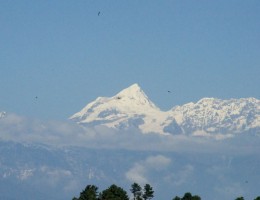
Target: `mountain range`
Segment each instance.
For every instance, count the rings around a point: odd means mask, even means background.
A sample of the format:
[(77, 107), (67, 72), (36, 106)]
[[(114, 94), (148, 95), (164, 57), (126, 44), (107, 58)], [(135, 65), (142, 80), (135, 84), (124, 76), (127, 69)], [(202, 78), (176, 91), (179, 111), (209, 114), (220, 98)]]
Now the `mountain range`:
[[(9, 200), (22, 200), (33, 199), (37, 200), (52, 199), (58, 200), (71, 199), (76, 196), (89, 184), (96, 184), (101, 191), (112, 184), (116, 184), (122, 187), (128, 192), (131, 184), (136, 182), (142, 185), (148, 183), (152, 185), (155, 191), (154, 200), (165, 199), (171, 199), (176, 195), (180, 196), (187, 192), (200, 195), (204, 200), (208, 199), (213, 200), (221, 199), (226, 200), (234, 199), (239, 196), (243, 196), (247, 199), (253, 199), (259, 195), (260, 163), (259, 151), (260, 143), (260, 101), (254, 98), (248, 98), (224, 100), (213, 98), (204, 98), (195, 103), (190, 103), (180, 106), (176, 106), (167, 111), (163, 111), (150, 100), (138, 84), (134, 84), (111, 97), (99, 97), (81, 110), (70, 117), (70, 120), (60, 122), (54, 121), (46, 121), (19, 116), (13, 113), (0, 112), (0, 199)], [(215, 139), (230, 138), (225, 140), (217, 140)]]
[(131, 128), (139, 129), (143, 133), (156, 133), (166, 135), (175, 135), (180, 134), (200, 136), (215, 136), (220, 138), (224, 137), (228, 137), (234, 134), (247, 133), (260, 133), (260, 100), (253, 98), (247, 98), (223, 100), (215, 98), (204, 98), (195, 103), (191, 102), (180, 106), (176, 106), (168, 111), (162, 111), (150, 100), (138, 84), (134, 84), (129, 87), (121, 91), (113, 97), (99, 97), (94, 101), (88, 104), (80, 111), (71, 116), (70, 119), (83, 126), (94, 126), (101, 125), (120, 130), (125, 130)]

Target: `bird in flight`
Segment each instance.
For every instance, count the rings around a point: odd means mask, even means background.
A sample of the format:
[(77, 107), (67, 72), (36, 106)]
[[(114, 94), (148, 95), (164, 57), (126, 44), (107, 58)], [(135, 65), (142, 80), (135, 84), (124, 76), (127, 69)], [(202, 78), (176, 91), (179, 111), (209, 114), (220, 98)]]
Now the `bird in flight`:
[(102, 13), (99, 11), (98, 14), (98, 16)]

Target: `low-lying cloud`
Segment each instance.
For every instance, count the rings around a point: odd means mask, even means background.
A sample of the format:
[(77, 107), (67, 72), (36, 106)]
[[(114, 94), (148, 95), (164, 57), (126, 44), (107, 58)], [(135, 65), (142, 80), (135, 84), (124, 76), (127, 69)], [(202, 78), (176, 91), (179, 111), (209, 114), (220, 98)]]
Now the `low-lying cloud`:
[(125, 175), (128, 181), (132, 182), (136, 182), (141, 184), (145, 184), (150, 182), (148, 173), (156, 173), (154, 172), (163, 170), (168, 167), (171, 162), (171, 159), (162, 155), (158, 155), (156, 156), (150, 156), (143, 161), (140, 161), (136, 163), (134, 163), (133, 167), (127, 171)]
[(113, 129), (102, 126), (92, 127), (83, 127), (71, 121), (44, 121), (36, 119), (31, 119), (13, 114), (7, 114), (6, 116), (0, 119), (0, 140), (11, 141), (26, 143), (41, 143), (49, 145), (62, 146), (81, 146), (91, 148), (102, 148), (136, 150), (140, 150), (144, 151), (148, 150), (169, 152), (173, 151), (178, 152), (203, 152), (207, 153), (216, 152), (220, 152), (240, 154), (247, 154), (259, 152), (260, 148), (260, 139), (259, 135), (245, 134), (238, 135), (234, 137), (227, 137), (226, 139), (218, 140), (214, 138), (200, 136), (172, 135), (160, 135), (152, 133), (150, 134), (141, 134), (137, 129), (133, 129), (125, 131), (117, 131)]
[[(63, 166), (63, 161), (60, 166), (55, 164), (49, 165), (41, 162), (41, 166), (35, 165), (27, 165), (27, 163), (20, 169), (15, 169), (14, 174), (21, 181), (44, 185), (45, 190), (62, 188), (63, 192), (71, 192), (83, 187), (86, 180), (93, 181), (104, 180), (119, 180), (129, 184), (136, 182), (142, 185), (148, 183), (152, 185), (156, 191), (162, 191), (158, 196), (163, 195), (166, 190), (170, 191), (175, 187), (175, 192), (180, 191), (189, 191), (199, 194), (205, 194), (210, 197), (214, 194), (219, 199), (234, 199), (236, 195), (248, 195), (248, 191), (253, 192), (252, 196), (256, 197), (259, 168), (260, 139), (258, 134), (243, 134), (220, 139), (213, 137), (205, 136), (201, 134), (195, 135), (174, 135), (142, 134), (137, 129), (133, 129), (125, 131), (118, 131), (103, 126), (89, 127), (83, 127), (71, 121), (45, 121), (37, 119), (32, 119), (14, 114), (8, 114), (0, 120), (0, 141), (11, 141), (20, 143), (43, 144), (48, 146), (61, 147), (73, 147), (64, 149), (79, 149), (74, 147), (85, 147), (87, 148), (81, 148), (87, 151), (91, 148), (103, 151), (111, 150), (127, 150), (120, 154), (123, 158), (131, 154), (130, 158), (120, 159), (115, 159), (112, 163), (122, 162), (122, 166), (110, 166), (111, 170), (105, 171), (106, 165), (100, 163), (105, 162), (99, 157), (96, 158), (98, 163), (97, 170), (103, 173), (97, 173), (96, 179), (92, 177), (94, 173), (89, 173), (85, 169), (84, 174), (89, 174), (82, 178), (82, 173), (78, 174), (73, 170), (75, 167)], [(3, 178), (7, 178), (10, 174), (7, 169), (3, 174)], [(114, 170), (119, 176), (115, 179), (110, 173)], [(110, 151), (113, 157), (116, 151)], [(172, 195), (183, 195), (175, 193)]]

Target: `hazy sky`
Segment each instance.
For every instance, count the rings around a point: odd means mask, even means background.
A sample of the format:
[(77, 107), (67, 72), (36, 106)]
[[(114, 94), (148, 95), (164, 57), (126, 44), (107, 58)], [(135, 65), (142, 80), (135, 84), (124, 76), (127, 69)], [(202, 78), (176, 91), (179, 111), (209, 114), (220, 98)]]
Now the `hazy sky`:
[[(12, 112), (31, 117), (50, 119), (65, 119), (99, 96), (111, 96), (134, 83), (138, 83), (153, 102), (164, 111), (176, 105), (198, 100), (204, 97), (214, 97), (223, 99), (249, 97), (260, 98), (260, 1), (254, 0), (220, 0), (216, 1), (200, 0), (148, 0), (144, 1), (138, 0), (125, 1), (117, 0), (59, 0), (55, 1), (47, 0), (32, 1), (18, 0), (0, 1), (0, 111)], [(172, 93), (166, 93), (170, 89)]]

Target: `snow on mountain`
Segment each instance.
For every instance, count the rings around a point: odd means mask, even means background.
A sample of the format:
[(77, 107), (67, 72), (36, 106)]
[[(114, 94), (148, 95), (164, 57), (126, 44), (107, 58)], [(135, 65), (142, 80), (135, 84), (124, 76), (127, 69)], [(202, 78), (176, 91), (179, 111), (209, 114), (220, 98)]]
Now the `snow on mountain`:
[[(232, 155), (220, 153), (193, 153), (189, 154), (185, 153), (154, 151), (140, 151), (136, 150), (132, 151), (119, 149), (93, 149), (81, 147), (74, 147), (58, 148), (54, 146), (43, 147), (36, 144), (28, 145), (0, 140), (0, 189), (1, 187), (0, 199), (7, 200), (15, 199), (24, 200), (32, 199), (39, 200), (53, 199), (58, 200), (71, 199), (76, 196), (89, 184), (97, 185), (101, 191), (110, 185), (115, 184), (129, 190), (130, 185), (134, 182), (141, 184), (147, 180), (155, 189), (156, 195), (153, 200), (166, 199), (182, 193), (189, 188), (196, 190), (205, 199), (215, 200), (220, 199), (227, 200), (239, 195), (240, 187), (233, 193), (229, 194), (231, 190), (224, 190), (236, 183), (234, 188), (237, 188), (236, 184), (247, 185), (243, 188), (249, 196), (243, 195), (246, 199), (254, 199), (259, 193), (260, 158), (257, 150), (253, 155)], [(175, 188), (174, 193), (171, 188)]]
[(163, 112), (151, 101), (139, 86), (138, 84), (134, 84), (129, 87), (123, 90), (114, 96), (109, 98), (107, 97), (99, 97), (94, 101), (90, 103), (80, 111), (69, 118), (80, 124), (93, 125), (104, 125), (108, 127), (122, 129), (126, 129), (132, 127), (139, 127), (144, 133), (153, 132), (163, 133), (162, 129), (156, 124), (163, 122), (168, 115), (164, 112)]
[(186, 133), (191, 132), (195, 134), (214, 133), (238, 133), (253, 130), (260, 130), (260, 101), (254, 98), (245, 98), (237, 99), (223, 100), (212, 98), (204, 98), (195, 103), (191, 103), (180, 106), (175, 107), (171, 110), (171, 114), (176, 120), (179, 125), (183, 128)]
[(133, 127), (140, 129), (144, 133), (148, 133), (153, 132), (161, 134), (189, 134), (203, 136), (211, 134), (231, 134), (245, 132), (260, 132), (260, 101), (254, 98), (247, 98), (223, 100), (212, 98), (204, 98), (195, 103), (189, 103), (181, 106), (177, 106), (166, 112), (160, 110), (147, 96), (137, 84), (134, 84), (112, 97), (99, 97), (94, 101), (90, 103), (79, 112), (69, 118), (81, 125), (102, 125), (113, 128), (122, 129), (127, 129)]

